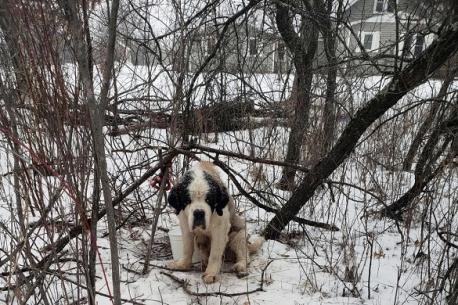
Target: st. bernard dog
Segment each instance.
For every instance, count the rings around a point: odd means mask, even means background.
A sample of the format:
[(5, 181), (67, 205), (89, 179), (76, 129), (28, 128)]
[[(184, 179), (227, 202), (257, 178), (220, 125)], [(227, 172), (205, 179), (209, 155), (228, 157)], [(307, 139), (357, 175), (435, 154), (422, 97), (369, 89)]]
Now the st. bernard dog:
[(173, 261), (167, 265), (172, 269), (185, 270), (191, 268), (194, 245), (199, 249), (201, 255), (203, 267), (207, 266), (203, 276), (204, 283), (212, 283), (216, 281), (221, 268), (224, 253), (232, 252), (235, 256), (235, 263), (231, 269), (238, 273), (246, 273), (249, 259), (249, 254), (254, 253), (260, 248), (264, 240), (262, 236), (252, 243), (248, 243), (245, 228), (245, 221), (236, 214), (233, 199), (228, 193), (214, 165), (209, 162), (201, 161), (195, 165), (181, 177), (177, 184), (171, 189), (168, 199), (169, 204), (175, 209), (178, 216), (182, 233), (184, 257), (177, 261)]

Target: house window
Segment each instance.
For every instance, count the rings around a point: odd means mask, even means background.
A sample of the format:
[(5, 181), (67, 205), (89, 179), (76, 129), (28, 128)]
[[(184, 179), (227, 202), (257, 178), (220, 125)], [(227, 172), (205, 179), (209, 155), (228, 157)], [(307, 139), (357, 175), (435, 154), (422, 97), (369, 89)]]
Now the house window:
[[(361, 44), (367, 52), (376, 50), (379, 48), (379, 44), (380, 34), (379, 32), (361, 32), (360, 41)], [(361, 52), (361, 51), (358, 44), (356, 51), (357, 52)]]
[(418, 33), (419, 34), (407, 33), (403, 42), (402, 51), (405, 55), (405, 56), (412, 57), (418, 57), (424, 50), (426, 45), (425, 42), (425, 35)]
[(391, 13), (395, 12), (396, 2), (396, 0), (388, 0), (387, 7), (387, 12), (393, 12)]
[(258, 54), (257, 46), (257, 42), (256, 38), (250, 38), (249, 43), (249, 54), (250, 56), (254, 56)]
[(383, 13), (384, 12), (385, 4), (385, 0), (376, 0), (375, 8), (375, 12), (379, 13)]
[(414, 48), (413, 53), (415, 57), (417, 57), (423, 52), (425, 43), (425, 36), (421, 34), (417, 34), (416, 36)]
[(375, 3), (374, 9), (374, 13), (380, 13), (389, 12), (393, 13), (395, 11), (396, 3), (397, 0), (375, 0), (374, 5)]
[(373, 35), (372, 33), (368, 33), (364, 35), (363, 41), (363, 45), (366, 50), (372, 50), (373, 39)]

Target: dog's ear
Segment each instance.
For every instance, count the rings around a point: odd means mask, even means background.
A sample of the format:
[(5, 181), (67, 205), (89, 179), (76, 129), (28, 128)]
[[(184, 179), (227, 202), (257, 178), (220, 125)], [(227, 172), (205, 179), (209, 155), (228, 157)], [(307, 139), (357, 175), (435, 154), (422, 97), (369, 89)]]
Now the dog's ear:
[(213, 179), (209, 174), (205, 173), (204, 176), (209, 186), (209, 190), (207, 194), (206, 202), (208, 203), (211, 208), (212, 212), (216, 211), (219, 216), (222, 216), (224, 207), (228, 204), (229, 200), (229, 196), (226, 189)]
[(177, 186), (176, 186), (172, 188), (168, 196), (168, 203), (176, 210), (176, 214), (178, 215), (182, 209), (179, 198), (177, 188)]
[(218, 215), (221, 216), (223, 215), (223, 211), (224, 207), (226, 207), (229, 201), (229, 196), (226, 189), (223, 187), (219, 186), (218, 189), (219, 189), (218, 193), (218, 197), (219, 197), (216, 203), (215, 209)]
[(188, 195), (184, 185), (182, 184), (178, 184), (172, 188), (169, 194), (168, 199), (168, 203), (174, 208), (175, 208), (177, 216), (181, 211), (182, 210), (184, 210), (186, 206), (189, 202), (189, 195)]

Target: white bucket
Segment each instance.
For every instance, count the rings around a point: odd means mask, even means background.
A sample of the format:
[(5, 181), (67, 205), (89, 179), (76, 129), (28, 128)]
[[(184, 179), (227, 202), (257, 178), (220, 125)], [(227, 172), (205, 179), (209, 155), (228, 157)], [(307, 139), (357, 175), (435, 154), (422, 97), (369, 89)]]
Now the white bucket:
[[(172, 253), (174, 260), (178, 260), (182, 258), (183, 256), (183, 248), (182, 235), (181, 228), (179, 227), (172, 227), (168, 233), (170, 241)], [(194, 250), (192, 259), (192, 263), (197, 263), (201, 261), (199, 250), (194, 247)]]

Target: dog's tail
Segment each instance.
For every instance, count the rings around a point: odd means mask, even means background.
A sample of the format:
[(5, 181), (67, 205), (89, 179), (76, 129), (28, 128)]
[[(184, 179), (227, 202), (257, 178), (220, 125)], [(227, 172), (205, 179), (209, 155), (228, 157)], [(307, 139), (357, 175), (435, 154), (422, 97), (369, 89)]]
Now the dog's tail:
[(250, 241), (247, 243), (247, 247), (249, 254), (255, 254), (262, 246), (265, 241), (265, 239), (263, 236), (259, 236), (251, 242)]

